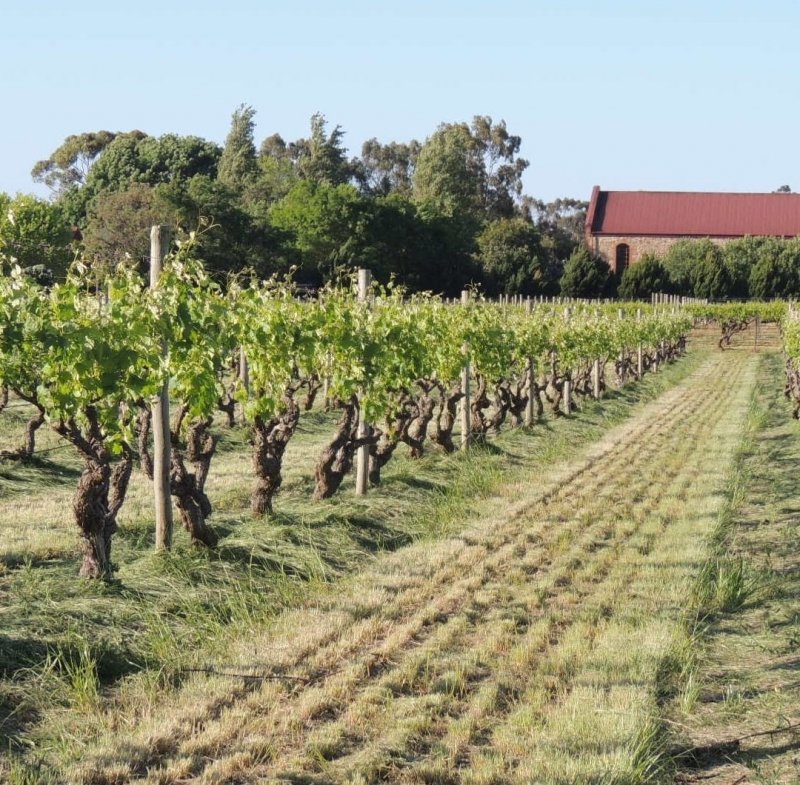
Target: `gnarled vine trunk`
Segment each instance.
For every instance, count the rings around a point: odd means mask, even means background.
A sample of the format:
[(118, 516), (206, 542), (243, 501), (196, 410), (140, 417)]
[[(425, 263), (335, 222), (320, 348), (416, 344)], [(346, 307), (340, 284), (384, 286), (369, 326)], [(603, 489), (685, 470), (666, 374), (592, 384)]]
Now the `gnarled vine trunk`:
[(287, 445), (296, 430), (300, 414), (299, 407), (293, 396), (287, 396), (285, 400), (286, 408), (282, 414), (266, 421), (259, 417), (254, 418), (253, 431), (253, 465), (257, 478), (257, 482), (251, 497), (251, 512), (257, 516), (273, 513), (272, 500), (282, 484), (282, 462)]
[(410, 447), (410, 454), (412, 458), (421, 458), (424, 453), (424, 443), (427, 437), (428, 426), (433, 418), (436, 403), (430, 393), (435, 387), (435, 383), (427, 380), (417, 382), (423, 392), (416, 399), (417, 414), (410, 423), (404, 434), (399, 438)]
[[(21, 446), (15, 450), (7, 451), (0, 451), (0, 460), (15, 460), (26, 461), (32, 458), (35, 450), (35, 443), (36, 433), (45, 421), (45, 414), (35, 394), (26, 394), (15, 388), (14, 392), (21, 399), (33, 405), (37, 411), (26, 424), (23, 442)], [(8, 404), (8, 388), (4, 387), (0, 389), (0, 412)]]
[(109, 580), (114, 576), (111, 558), (112, 537), (117, 530), (116, 517), (125, 499), (133, 463), (132, 454), (127, 444), (123, 444), (123, 460), (113, 465), (110, 454), (105, 446), (96, 413), (92, 407), (88, 407), (86, 414), (88, 424), (88, 434), (84, 433), (74, 420), (54, 424), (54, 429), (78, 449), (84, 461), (84, 469), (79, 480), (73, 502), (75, 520), (80, 532), (83, 561), (79, 572), (82, 577)]
[[(180, 443), (179, 434), (186, 415), (186, 407), (179, 407), (171, 426), (170, 492), (175, 499), (183, 527), (189, 534), (192, 544), (213, 547), (218, 543), (218, 536), (208, 524), (206, 519), (212, 514), (212, 506), (204, 488), (211, 461), (216, 449), (216, 439), (209, 433), (210, 419), (192, 421), (188, 428), (185, 454)], [(149, 437), (151, 426), (151, 410), (147, 407), (140, 410), (138, 441), (141, 466), (149, 479), (153, 481), (153, 460), (150, 452)], [(195, 471), (191, 473), (186, 466), (186, 459), (193, 463)]]
[(374, 443), (378, 437), (372, 433), (360, 438), (356, 435), (359, 413), (357, 397), (352, 395), (347, 401), (338, 403), (342, 410), (342, 415), (339, 421), (333, 438), (323, 450), (315, 468), (316, 483), (313, 498), (317, 500), (328, 498), (337, 491), (346, 475), (352, 468), (355, 451), (360, 447)]
[(439, 391), (439, 399), (438, 410), (434, 419), (434, 431), (430, 437), (433, 442), (439, 446), (447, 453), (453, 453), (456, 448), (453, 442), (452, 433), (457, 414), (457, 404), (464, 396), (459, 382), (448, 390), (442, 383), (436, 383)]

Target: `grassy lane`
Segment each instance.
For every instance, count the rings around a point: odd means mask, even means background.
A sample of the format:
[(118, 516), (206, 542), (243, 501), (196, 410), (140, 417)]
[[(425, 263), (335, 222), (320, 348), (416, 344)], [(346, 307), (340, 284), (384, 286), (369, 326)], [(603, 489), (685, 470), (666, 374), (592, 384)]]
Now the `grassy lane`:
[[(287, 454), (286, 480), (273, 518), (253, 522), (246, 510), (252, 479), (244, 431), (225, 431), (209, 480), (209, 491), (216, 508), (213, 522), (223, 539), (213, 554), (190, 549), (182, 532), (177, 533), (175, 551), (167, 557), (152, 554), (152, 513), (147, 482), (136, 472), (114, 547), (120, 582), (107, 587), (77, 579), (76, 537), (71, 517), (71, 497), (80, 466), (47, 429), (40, 430), (39, 444), (46, 450), (28, 464), (0, 463), (0, 781), (19, 783), (64, 782), (62, 767), (107, 739), (160, 715), (162, 705), (179, 699), (183, 682), (191, 682), (187, 694), (217, 690), (216, 680), (191, 676), (186, 667), (234, 663), (230, 642), (260, 635), (282, 609), (311, 604), (334, 581), (372, 562), (380, 553), (454, 534), (494, 511), (493, 495), (530, 494), (531, 476), (539, 488), (553, 484), (564, 471), (563, 461), (580, 459), (601, 436), (700, 367), (708, 356), (701, 350), (664, 370), (584, 408), (571, 418), (543, 422), (533, 430), (506, 431), (484, 449), (465, 455), (442, 456), (433, 452), (416, 462), (401, 455), (386, 467), (383, 485), (362, 499), (352, 497), (352, 480), (334, 500), (311, 504), (309, 472), (336, 416), (315, 412), (305, 416)], [(0, 415), (0, 447), (14, 447), (25, 420), (25, 410), (15, 405)], [(236, 664), (271, 667), (269, 633)], [(240, 693), (241, 679), (226, 679), (221, 688), (232, 701)], [(144, 765), (136, 755), (132, 768), (148, 767), (152, 752), (146, 753)], [(175, 719), (165, 708), (164, 727)]]
[(673, 753), (680, 770), (679, 782), (715, 785), (787, 784), (800, 782), (800, 535), (797, 469), (800, 464), (800, 429), (778, 387), (783, 371), (779, 355), (766, 356), (760, 377), (762, 382), (751, 417), (751, 432), (740, 457), (733, 502), (718, 531), (715, 549), (700, 587), (699, 620), (689, 641), (691, 668), (681, 694), (669, 706), (676, 744)]
[(709, 357), (691, 377), (602, 438), (584, 457), (564, 463), (550, 478), (528, 473), (476, 508), (475, 521), (454, 537), (404, 548), (300, 608), (285, 613), (267, 630), (230, 643), (225, 662), (228, 672), (285, 677), (266, 679), (197, 674), (169, 699), (124, 716), (112, 711), (70, 776), (86, 783), (259, 782), (593, 783), (642, 781), (657, 765), (655, 674), (680, 626), (682, 604), (707, 555), (706, 538), (717, 524), (757, 375), (759, 356), (731, 351)]

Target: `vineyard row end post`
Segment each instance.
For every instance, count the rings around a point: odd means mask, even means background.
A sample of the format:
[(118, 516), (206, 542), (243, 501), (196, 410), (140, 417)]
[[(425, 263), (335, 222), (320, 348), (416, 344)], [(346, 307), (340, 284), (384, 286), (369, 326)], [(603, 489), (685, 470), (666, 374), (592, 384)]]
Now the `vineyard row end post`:
[[(466, 343), (462, 347), (462, 351), (465, 356), (465, 362), (462, 371), (461, 387), (463, 395), (461, 402), (460, 416), (461, 422), (461, 450), (467, 450), (469, 446), (471, 433), (471, 412), (470, 389), (470, 365), (468, 357), (469, 348)], [(461, 294), (461, 303), (465, 306), (469, 303), (470, 295), (469, 290), (463, 290)]]
[[(169, 409), (169, 381), (167, 378), (156, 401), (152, 403), (153, 437), (154, 444), (153, 465), (153, 474), (155, 513), (155, 550), (167, 550), (171, 548), (173, 525), (170, 478), (171, 460), (171, 451)], [(150, 289), (157, 288), (170, 241), (170, 227), (165, 225), (153, 225), (151, 229), (150, 278)], [(162, 353), (166, 357), (167, 347), (165, 342), (162, 346)]]
[[(369, 445), (365, 444), (358, 447), (356, 457), (356, 495), (363, 495), (367, 494), (368, 484), (370, 450)], [(363, 268), (358, 270), (358, 300), (362, 303), (368, 304), (371, 284), (371, 271)], [(360, 404), (357, 438), (364, 439), (369, 435), (370, 428), (363, 416), (363, 408)]]

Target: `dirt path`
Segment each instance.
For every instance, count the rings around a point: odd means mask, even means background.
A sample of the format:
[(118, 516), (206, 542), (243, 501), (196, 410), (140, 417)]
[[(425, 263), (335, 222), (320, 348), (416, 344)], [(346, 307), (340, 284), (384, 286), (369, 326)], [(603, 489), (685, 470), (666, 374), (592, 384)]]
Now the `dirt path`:
[(703, 538), (715, 525), (757, 375), (760, 355), (730, 352), (714, 355), (697, 372), (601, 440), (586, 457), (568, 464), (545, 486), (537, 476), (524, 485), (506, 489), (462, 535), (438, 543), (415, 546), (377, 560), (373, 569), (343, 584), (323, 603), (284, 615), (266, 637), (233, 644), (228, 669), (240, 673), (281, 674), (288, 678), (247, 679), (200, 675), (189, 680), (170, 705), (147, 717), (115, 718), (107, 736), (73, 773), (85, 783), (274, 782), (570, 783), (633, 778), (654, 764), (650, 721), (657, 709), (653, 692), (656, 671), (673, 638), (685, 593), (707, 554)]

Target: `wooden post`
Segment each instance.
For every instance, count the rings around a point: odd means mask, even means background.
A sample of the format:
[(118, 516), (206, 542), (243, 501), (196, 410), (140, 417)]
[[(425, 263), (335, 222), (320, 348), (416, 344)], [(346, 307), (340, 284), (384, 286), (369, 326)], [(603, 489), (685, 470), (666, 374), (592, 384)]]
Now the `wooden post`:
[[(533, 426), (536, 420), (535, 396), (535, 375), (536, 369), (535, 358), (531, 356), (527, 359), (528, 395), (524, 418), (524, 425), (529, 428)], [(526, 315), (529, 316), (533, 313), (533, 302), (529, 296), (525, 301), (524, 305)]]
[(593, 393), (593, 397), (595, 400), (599, 400), (601, 396), (600, 385), (600, 359), (595, 359), (593, 363), (592, 372)]
[[(246, 394), (249, 398), (250, 387), (249, 378), (249, 370), (247, 358), (243, 347), (240, 347), (239, 358), (239, 379)], [(244, 407), (243, 405), (241, 415), (241, 423), (245, 425), (245, 418)]]
[[(172, 542), (173, 519), (172, 515), (170, 474), (171, 464), (171, 452), (169, 406), (169, 380), (164, 383), (157, 400), (152, 403), (152, 428), (154, 444), (153, 455), (153, 466), (155, 513), (155, 550), (170, 550)], [(163, 266), (163, 261), (168, 251), (170, 239), (170, 226), (156, 225), (151, 227), (150, 288), (156, 289)], [(167, 347), (165, 343), (162, 347), (162, 352), (166, 357)]]
[[(637, 375), (640, 380), (643, 376), (643, 346), (640, 341), (637, 348)], [(637, 311), (636, 318), (637, 322), (641, 322), (642, 318), (642, 311), (640, 307)]]
[(563, 383), (563, 410), (564, 414), (568, 416), (571, 415), (571, 384), (570, 380), (566, 379)]
[(760, 316), (756, 314), (754, 325), (754, 350), (758, 352), (758, 348), (760, 325)]
[[(460, 408), (461, 434), (461, 449), (465, 451), (469, 447), (471, 432), (470, 369), (470, 364), (468, 358), (469, 348), (466, 343), (461, 347), (466, 359), (462, 371), (461, 382), (462, 396)], [(461, 303), (466, 306), (469, 303), (470, 295), (468, 290), (463, 290), (461, 294)]]
[[(365, 445), (358, 448), (356, 458), (356, 495), (366, 495), (368, 486), (369, 464), (369, 446)], [(371, 272), (367, 269), (358, 269), (358, 298), (360, 302), (367, 303), (371, 284)], [(363, 412), (359, 410), (359, 421), (357, 431), (357, 438), (365, 438), (369, 433), (369, 426), (363, 418)]]

